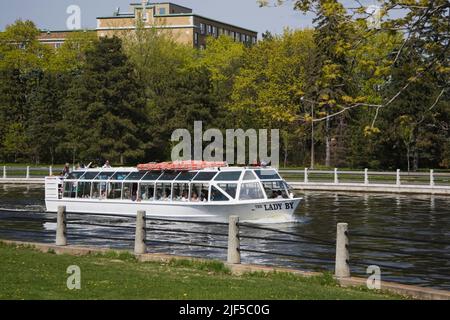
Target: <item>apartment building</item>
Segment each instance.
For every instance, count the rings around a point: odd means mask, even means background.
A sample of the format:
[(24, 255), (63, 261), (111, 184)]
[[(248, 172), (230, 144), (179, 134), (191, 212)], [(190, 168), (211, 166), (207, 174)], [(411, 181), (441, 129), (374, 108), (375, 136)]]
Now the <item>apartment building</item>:
[[(175, 41), (201, 49), (205, 48), (207, 37), (217, 37), (224, 35), (231, 37), (234, 41), (243, 43), (247, 45), (251, 45), (257, 42), (257, 32), (221, 21), (194, 14), (192, 9), (168, 2), (164, 2), (154, 3), (146, 0), (138, 3), (131, 3), (128, 12), (122, 12), (118, 7), (111, 16), (98, 17), (95, 31), (99, 37), (123, 36), (136, 30), (138, 24), (145, 28), (154, 28), (161, 32), (166, 32), (170, 34)], [(68, 32), (58, 31), (46, 31), (41, 34), (40, 41), (56, 47), (60, 46)]]

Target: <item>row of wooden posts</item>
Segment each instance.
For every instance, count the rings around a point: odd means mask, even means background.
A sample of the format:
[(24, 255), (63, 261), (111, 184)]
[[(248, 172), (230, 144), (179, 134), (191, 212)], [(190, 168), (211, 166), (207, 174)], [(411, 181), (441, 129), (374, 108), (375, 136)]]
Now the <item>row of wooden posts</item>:
[[(350, 277), (349, 255), (348, 246), (349, 242), (348, 237), (348, 223), (338, 223), (337, 226), (336, 251), (335, 262), (335, 276), (339, 278)], [(239, 216), (229, 216), (228, 233), (227, 262), (229, 264), (241, 264), (239, 229)], [(135, 234), (134, 253), (137, 255), (145, 254), (147, 252), (146, 241), (146, 211), (137, 211), (136, 220)], [(56, 242), (56, 246), (67, 246), (67, 227), (66, 206), (58, 206), (57, 219)]]

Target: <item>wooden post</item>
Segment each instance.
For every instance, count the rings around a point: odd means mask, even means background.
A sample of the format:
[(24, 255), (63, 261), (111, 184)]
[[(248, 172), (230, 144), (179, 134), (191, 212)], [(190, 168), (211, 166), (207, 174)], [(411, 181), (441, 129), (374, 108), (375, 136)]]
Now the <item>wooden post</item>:
[(237, 216), (230, 216), (229, 219), (229, 224), (228, 243), (227, 262), (230, 264), (240, 264), (241, 262), (240, 251), (239, 228), (238, 224), (239, 222), (239, 217)]
[(338, 170), (336, 167), (334, 170), (334, 183), (337, 184), (339, 183), (338, 176)]
[(137, 211), (136, 220), (135, 238), (135, 242), (134, 253), (137, 254), (145, 254), (146, 252), (146, 212), (144, 211)]
[(29, 179), (30, 177), (30, 168), (28, 165), (26, 168), (26, 179)]
[(338, 223), (337, 226), (336, 249), (335, 272), (335, 277), (340, 278), (350, 277), (349, 255), (348, 246), (349, 241), (348, 240), (348, 223)]
[(308, 168), (305, 168), (304, 171), (304, 183), (308, 183)]
[(430, 171), (430, 186), (433, 187), (435, 186), (434, 177), (434, 171), (432, 168)]
[(56, 243), (57, 246), (66, 246), (67, 244), (67, 232), (66, 211), (66, 207), (64, 206), (58, 206), (57, 217)]
[(7, 176), (6, 171), (6, 166), (3, 166), (3, 177), (5, 180)]
[(369, 185), (369, 181), (368, 170), (367, 167), (364, 171), (364, 183), (365, 185)]
[(53, 174), (52, 166), (49, 166), (49, 176), (52, 176)]
[(400, 169), (397, 169), (396, 181), (396, 185), (399, 186), (401, 185), (401, 182)]

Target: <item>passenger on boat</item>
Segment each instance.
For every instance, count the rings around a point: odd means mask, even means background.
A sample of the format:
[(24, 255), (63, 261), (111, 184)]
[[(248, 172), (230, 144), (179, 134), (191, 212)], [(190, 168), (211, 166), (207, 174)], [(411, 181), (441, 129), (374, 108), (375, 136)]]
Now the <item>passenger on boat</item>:
[(207, 191), (203, 190), (202, 190), (200, 198), (201, 202), (207, 202), (208, 200), (208, 195)]
[(170, 195), (171, 197), (170, 191), (167, 189), (166, 189), (163, 194), (163, 196), (161, 200), (165, 201), (169, 201), (170, 199)]
[(111, 168), (111, 166), (108, 159), (107, 161), (106, 159), (106, 161), (102, 168)]
[(62, 171), (61, 172), (61, 176), (65, 176), (64, 177), (68, 175), (71, 172), (69, 163), (66, 163)]
[(193, 192), (191, 200), (193, 202), (199, 202), (199, 200), (198, 196), (196, 192)]
[(283, 199), (282, 192), (283, 191), (279, 190), (277, 192), (277, 197), (275, 198), (279, 199)]
[(181, 201), (186, 202), (188, 201), (188, 195), (186, 191), (183, 191), (183, 192), (182, 196)]

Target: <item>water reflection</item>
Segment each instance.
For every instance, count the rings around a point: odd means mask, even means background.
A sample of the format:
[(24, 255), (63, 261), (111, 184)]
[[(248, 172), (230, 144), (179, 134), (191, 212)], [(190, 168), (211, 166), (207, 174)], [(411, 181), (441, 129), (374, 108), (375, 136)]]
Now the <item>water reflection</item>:
[[(303, 237), (276, 234), (269, 231), (241, 228), (242, 247), (270, 252), (280, 252), (302, 257), (281, 257), (257, 253), (244, 252), (242, 256), (243, 262), (285, 266), (318, 271), (333, 271), (334, 245), (325, 245), (309, 238), (316, 238), (334, 241), (337, 222), (349, 222), (350, 234), (363, 234), (380, 235), (440, 241), (447, 241), (450, 237), (450, 197), (353, 193), (307, 192), (300, 195), (305, 199), (296, 212), (297, 219), (288, 222), (265, 226), (297, 234)], [(450, 289), (450, 246), (435, 244), (415, 243), (397, 240), (363, 238), (350, 236), (352, 272), (365, 276), (367, 266), (372, 264), (381, 266), (383, 279), (407, 283)], [(30, 241), (53, 242), (55, 233), (54, 214), (44, 214), (43, 189), (35, 186), (11, 186), (3, 185), (0, 189), (0, 237), (4, 238)], [(226, 260), (226, 250), (200, 247), (162, 244), (154, 241), (165, 241), (208, 244), (219, 246), (227, 246), (227, 237), (188, 233), (173, 232), (178, 230), (213, 233), (227, 233), (227, 226), (200, 225), (185, 223), (155, 222), (148, 226), (154, 230), (148, 230), (149, 252), (156, 252), (214, 258)], [(100, 218), (73, 215), (68, 221), (84, 223), (111, 224), (119, 227), (109, 228), (69, 224), (69, 241), (73, 244), (93, 245), (106, 247), (133, 248), (133, 219), (118, 219)], [(245, 235), (283, 239), (299, 240), (302, 242), (286, 242), (255, 239), (246, 239)], [(109, 241), (101, 238), (114, 237), (126, 239), (131, 241)], [(32, 232), (19, 232), (14, 229), (26, 229)]]

